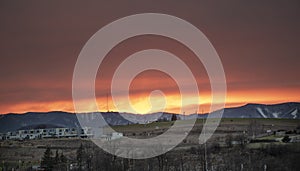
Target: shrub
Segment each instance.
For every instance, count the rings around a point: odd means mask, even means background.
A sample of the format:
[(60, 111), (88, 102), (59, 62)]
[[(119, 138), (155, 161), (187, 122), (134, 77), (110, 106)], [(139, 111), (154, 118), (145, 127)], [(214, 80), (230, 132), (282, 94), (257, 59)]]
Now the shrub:
[(282, 142), (286, 143), (290, 142), (291, 138), (288, 137), (290, 136), (284, 136), (284, 139), (283, 137)]

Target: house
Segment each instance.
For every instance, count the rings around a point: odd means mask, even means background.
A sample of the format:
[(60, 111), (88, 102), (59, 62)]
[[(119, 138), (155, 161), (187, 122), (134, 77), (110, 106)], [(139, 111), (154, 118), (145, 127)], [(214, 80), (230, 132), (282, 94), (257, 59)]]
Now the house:
[(113, 132), (111, 136), (111, 140), (119, 139), (119, 138), (123, 137), (123, 133)]
[(50, 128), (48, 129), (43, 129), (42, 138), (50, 138), (57, 137), (56, 130), (56, 128)]
[(46, 169), (43, 168), (39, 165), (33, 165), (31, 168), (31, 170), (36, 171), (41, 171)]
[(79, 132), (77, 128), (55, 128), (55, 136), (58, 138), (63, 138), (78, 137), (78, 132)]
[(291, 138), (290, 142), (295, 143), (299, 143), (300, 141), (300, 135), (295, 135), (297, 136), (293, 136), (289, 137)]
[(12, 131), (14, 132), (7, 132), (6, 135), (6, 139), (9, 139), (14, 140), (19, 139), (19, 137), (16, 131)]
[(277, 131), (276, 131), (275, 135), (278, 136), (285, 136), (286, 132), (285, 130), (279, 130)]
[(101, 137), (101, 139), (103, 139), (107, 141), (115, 140), (120, 138), (123, 137), (123, 133), (113, 132), (114, 133), (107, 134), (103, 134)]
[(5, 138), (5, 134), (1, 133), (0, 134), (0, 140), (5, 140), (6, 136)]
[(0, 134), (0, 140), (10, 139), (13, 140), (35, 139), (46, 138), (63, 138), (80, 137), (85, 138), (89, 137), (93, 137), (92, 129), (88, 127), (84, 127), (82, 128), (55, 128), (39, 129), (21, 130), (4, 133), (5, 134)]
[(93, 130), (89, 127), (83, 127), (82, 129), (81, 127), (79, 134), (78, 135), (83, 138), (92, 137), (93, 136), (92, 131)]
[(75, 128), (65, 128), (61, 131), (63, 131), (63, 137), (70, 138), (74, 137), (78, 137), (78, 130)]
[(40, 129), (32, 129), (30, 130), (19, 130), (19, 139), (36, 139), (42, 136), (40, 136), (42, 130)]

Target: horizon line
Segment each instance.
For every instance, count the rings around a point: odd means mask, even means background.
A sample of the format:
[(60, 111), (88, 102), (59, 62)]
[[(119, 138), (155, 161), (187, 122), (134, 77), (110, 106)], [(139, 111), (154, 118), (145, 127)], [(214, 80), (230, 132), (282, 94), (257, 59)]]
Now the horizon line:
[[(158, 113), (165, 113), (181, 115), (194, 115), (192, 114), (204, 115), (220, 110), (222, 110), (223, 109), (218, 109), (218, 110), (214, 110), (216, 111), (202, 113), (198, 111), (197, 113), (193, 113), (185, 114), (175, 113), (164, 111), (166, 112), (157, 111), (159, 112), (147, 113), (143, 114), (133, 113), (118, 111), (96, 111), (84, 112), (76, 113), (74, 110), (73, 112), (69, 111), (58, 110), (46, 111), (29, 111), (22, 113), (1, 113), (0, 116), (3, 115), (13, 114), (20, 115), (31, 113), (45, 113), (58, 112), (62, 112), (72, 114), (79, 114), (96, 113), (122, 113), (138, 115), (148, 115)], [(291, 102), (271, 103), (273, 104), (259, 103), (245, 103), (242, 105), (240, 105), (229, 107), (222, 108), (225, 109), (229, 109), (241, 107), (248, 105), (266, 105), (268, 106), (277, 105), (291, 103), (300, 103), (300, 100), (299, 102), (293, 101), (289, 101)]]

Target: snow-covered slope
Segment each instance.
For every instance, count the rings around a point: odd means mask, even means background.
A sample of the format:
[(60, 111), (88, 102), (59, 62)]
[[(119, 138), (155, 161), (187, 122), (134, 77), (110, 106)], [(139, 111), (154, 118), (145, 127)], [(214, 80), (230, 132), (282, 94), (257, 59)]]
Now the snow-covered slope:
[(223, 117), (226, 118), (283, 118), (296, 119), (300, 119), (300, 103), (296, 103), (293, 102), (289, 103), (285, 103), (272, 105), (256, 104), (248, 104), (244, 106), (232, 108), (228, 108), (224, 109)]

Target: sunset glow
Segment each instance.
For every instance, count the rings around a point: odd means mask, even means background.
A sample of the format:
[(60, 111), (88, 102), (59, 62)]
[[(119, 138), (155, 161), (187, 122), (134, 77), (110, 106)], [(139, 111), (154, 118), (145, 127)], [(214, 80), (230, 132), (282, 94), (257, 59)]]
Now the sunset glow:
[[(255, 90), (251, 91), (243, 91), (239, 92), (229, 91), (226, 102), (226, 107), (234, 107), (244, 105), (248, 103), (252, 103), (273, 104), (285, 102), (295, 101), (299, 101), (299, 97), (295, 90), (284, 91), (274, 90)], [(178, 93), (167, 97), (166, 98), (167, 103), (165, 111), (160, 108), (156, 108), (155, 106), (161, 106), (161, 104), (164, 100), (164, 98), (160, 96), (158, 97), (151, 97), (152, 104), (148, 100), (149, 96), (145, 95), (138, 95), (134, 98), (133, 96), (131, 99), (132, 107), (137, 111), (135, 112), (142, 114), (154, 112), (159, 112), (163, 111), (167, 112), (180, 113), (181, 101)], [(74, 112), (74, 109), (72, 101), (57, 101), (53, 102), (29, 103), (24, 103), (12, 105), (7, 107), (6, 109), (2, 109), (1, 113), (22, 113), (30, 111), (61, 111)], [(202, 98), (200, 100), (199, 109), (198, 113), (205, 112), (209, 112), (211, 97), (208, 95), (203, 94)], [(97, 99), (100, 111), (106, 112), (107, 110), (106, 97), (102, 97)], [(112, 102), (109, 98), (108, 105), (110, 111), (117, 111)], [(122, 106), (120, 112), (132, 112), (132, 110), (127, 106)], [(188, 114), (195, 113), (195, 111), (184, 111)], [(285, 100), (281, 98), (286, 96), (290, 97)], [(192, 96), (189, 98), (196, 98), (198, 97)], [(198, 105), (196, 104), (185, 104), (188, 105)], [(90, 110), (89, 112), (94, 112), (94, 110)], [(151, 110), (151, 105), (153, 108)], [(127, 100), (126, 98), (123, 100)]]

